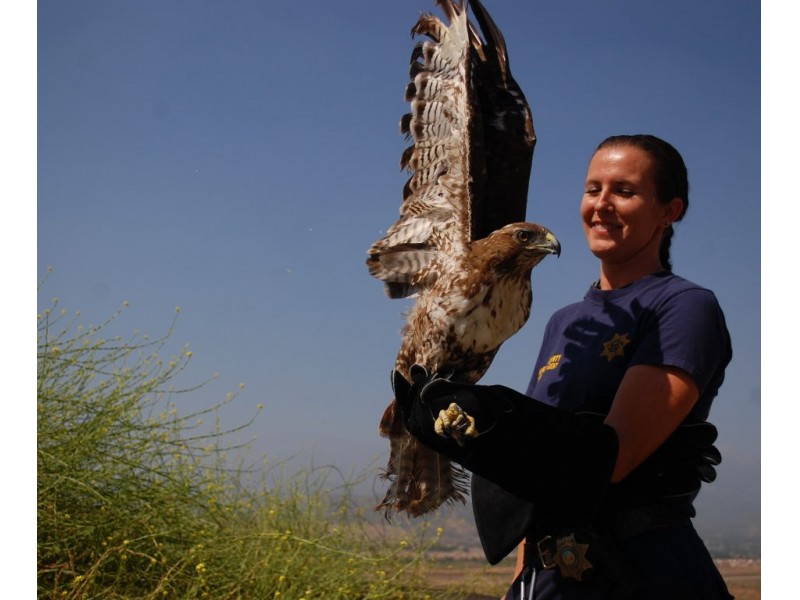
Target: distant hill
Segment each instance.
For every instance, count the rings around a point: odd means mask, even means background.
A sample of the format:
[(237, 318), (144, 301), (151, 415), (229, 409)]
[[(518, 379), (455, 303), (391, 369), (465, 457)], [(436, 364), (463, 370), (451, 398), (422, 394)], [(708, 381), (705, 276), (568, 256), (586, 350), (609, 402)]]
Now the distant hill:
[[(722, 492), (712, 493), (713, 485), (704, 490), (697, 502), (698, 517), (694, 520), (694, 524), (714, 558), (761, 558), (760, 505), (755, 505), (733, 512), (725, 509), (721, 500)], [(477, 558), (482, 560), (483, 556), (473, 518), (470, 500), (464, 505), (458, 504), (424, 517), (434, 527), (442, 527), (444, 532), (435, 549), (437, 554), (444, 554), (455, 559)], [(390, 526), (402, 529), (416, 522), (401, 516), (394, 516)], [(382, 519), (380, 513), (374, 512), (371, 519)], [(374, 506), (377, 502), (373, 500), (365, 501), (370, 506)]]

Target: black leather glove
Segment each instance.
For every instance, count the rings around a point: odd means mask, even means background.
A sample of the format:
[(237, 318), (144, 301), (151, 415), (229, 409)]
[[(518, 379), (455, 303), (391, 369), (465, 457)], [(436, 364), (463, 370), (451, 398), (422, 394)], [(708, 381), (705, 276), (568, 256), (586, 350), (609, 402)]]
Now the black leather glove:
[(500, 396), (489, 402), (484, 401), (474, 393), (478, 386), (454, 382), (434, 374), (429, 374), (425, 368), (415, 364), (410, 370), (412, 384), (405, 380), (397, 371), (393, 372), (393, 388), (404, 423), (409, 431), (422, 441), (430, 433), (431, 417), (433, 421), (433, 432), (442, 437), (450, 438), (460, 445), (464, 445), (470, 439), (486, 433), (499, 421), (513, 414), (513, 405), (510, 400)]
[(712, 482), (716, 477), (716, 467), (721, 461), (720, 452), (713, 444), (717, 437), (717, 428), (709, 422), (688, 422), (679, 426), (658, 449), (622, 481), (613, 487), (613, 497), (625, 498), (627, 502), (635, 504), (657, 498), (693, 497), (699, 490), (703, 482)]
[[(405, 425), (409, 432), (423, 443), (473, 472), (524, 499), (532, 502), (545, 514), (550, 514), (563, 525), (584, 523), (592, 518), (609, 484), (618, 449), (616, 432), (593, 416), (569, 413), (542, 403), (504, 386), (485, 386), (456, 383), (430, 375), (420, 366), (411, 368), (412, 383), (395, 373), (393, 377), (396, 401)], [(474, 419), (475, 435), (466, 435), (465, 431), (445, 437), (437, 433), (435, 423), (441, 412), (449, 409), (453, 403)]]
[(717, 476), (715, 467), (721, 463), (721, 455), (718, 449), (712, 444), (716, 441), (718, 434), (717, 428), (711, 423), (704, 421), (682, 423), (676, 430), (654, 454), (652, 458), (664, 468), (676, 469), (681, 468), (692, 470), (702, 482), (713, 482)]

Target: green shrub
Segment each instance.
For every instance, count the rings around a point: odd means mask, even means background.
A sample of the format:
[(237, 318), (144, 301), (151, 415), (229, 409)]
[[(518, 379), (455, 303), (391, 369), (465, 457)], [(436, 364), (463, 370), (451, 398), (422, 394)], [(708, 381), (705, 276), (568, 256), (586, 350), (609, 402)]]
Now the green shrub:
[[(38, 598), (208, 598), (283, 599), (426, 598), (422, 557), (442, 532), (434, 532), (425, 524), (404, 530), (390, 527), (359, 509), (350, 492), (356, 481), (347, 481), (331, 469), (309, 469), (300, 475), (282, 476), (279, 467), (268, 465), (251, 472), (237, 466), (230, 453), (239, 449), (227, 443), (233, 433), (248, 426), (253, 419), (232, 430), (220, 431), (219, 409), (238, 398), (238, 391), (214, 406), (180, 416), (175, 403), (177, 394), (188, 394), (200, 388), (170, 388), (192, 358), (187, 347), (167, 360), (160, 357), (173, 331), (175, 320), (165, 335), (155, 340), (136, 334), (127, 339), (103, 337), (125, 308), (100, 325), (84, 327), (55, 304), (38, 316)], [(211, 427), (200, 422), (208, 418), (217, 424)]]

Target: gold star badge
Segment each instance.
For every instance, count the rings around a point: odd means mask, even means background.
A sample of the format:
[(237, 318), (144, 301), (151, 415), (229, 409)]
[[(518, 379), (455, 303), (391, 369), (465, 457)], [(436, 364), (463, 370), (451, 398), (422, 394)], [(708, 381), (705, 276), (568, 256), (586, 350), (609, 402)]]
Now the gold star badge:
[(576, 540), (573, 533), (568, 536), (556, 539), (556, 551), (554, 562), (558, 565), (561, 575), (565, 577), (571, 577), (581, 582), (584, 572), (593, 566), (586, 557), (589, 545), (576, 542)]
[(601, 355), (607, 358), (609, 362), (616, 356), (624, 356), (624, 347), (631, 341), (627, 333), (623, 334), (615, 334), (612, 339), (604, 343)]

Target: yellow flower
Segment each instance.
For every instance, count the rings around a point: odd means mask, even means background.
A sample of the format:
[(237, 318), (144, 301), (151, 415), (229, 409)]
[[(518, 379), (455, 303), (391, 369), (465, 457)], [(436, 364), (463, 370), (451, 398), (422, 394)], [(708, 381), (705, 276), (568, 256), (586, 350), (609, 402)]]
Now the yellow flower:
[(195, 568), (198, 573), (203, 573), (206, 571), (206, 567), (204, 563), (200, 562), (202, 563), (198, 563)]

